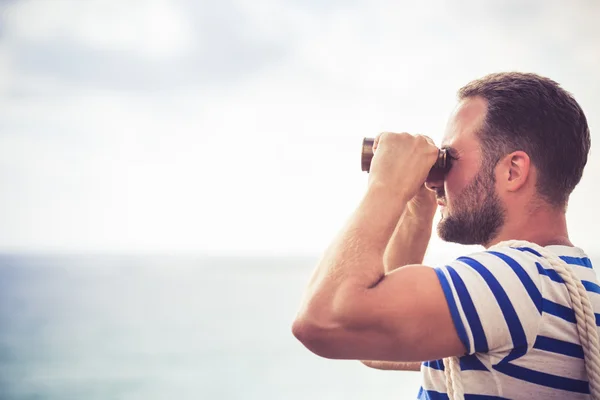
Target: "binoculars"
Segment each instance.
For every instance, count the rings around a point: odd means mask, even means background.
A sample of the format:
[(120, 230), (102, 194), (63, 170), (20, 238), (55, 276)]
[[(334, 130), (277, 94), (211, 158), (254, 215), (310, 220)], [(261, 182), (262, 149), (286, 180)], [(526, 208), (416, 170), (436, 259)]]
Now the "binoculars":
[[(445, 175), (449, 170), (451, 166), (451, 157), (447, 153), (447, 149), (440, 149), (438, 153), (438, 159), (431, 169), (427, 178), (427, 180), (434, 180), (443, 179)], [(361, 164), (362, 171), (369, 172), (372, 158), (374, 154), (373, 147), (375, 139), (366, 137), (362, 141)]]

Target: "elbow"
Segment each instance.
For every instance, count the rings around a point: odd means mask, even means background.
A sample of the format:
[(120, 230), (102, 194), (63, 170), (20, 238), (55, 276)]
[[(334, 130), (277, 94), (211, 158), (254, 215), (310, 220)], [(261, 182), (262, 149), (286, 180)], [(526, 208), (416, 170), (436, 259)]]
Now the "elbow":
[(312, 341), (312, 333), (307, 323), (297, 318), (292, 325), (292, 333), (295, 338), (304, 345)]
[(305, 306), (297, 316), (292, 325), (292, 333), (308, 350), (321, 357), (332, 359), (355, 359), (352, 355), (353, 344), (356, 340), (356, 332), (367, 327), (361, 326), (364, 322), (357, 317), (363, 314), (356, 307), (357, 302), (352, 300), (354, 296), (348, 296), (345, 291), (338, 294), (336, 298), (326, 303), (320, 303), (314, 302)]
[(318, 324), (313, 323), (301, 318), (297, 318), (292, 325), (292, 333), (296, 339), (312, 352), (320, 356), (323, 356), (324, 341), (323, 334), (317, 325)]
[(343, 356), (336, 351), (336, 345), (335, 341), (336, 335), (333, 329), (324, 324), (320, 324), (316, 322), (301, 318), (297, 318), (292, 325), (292, 332), (295, 338), (305, 346), (308, 350), (321, 357), (333, 359), (343, 358)]

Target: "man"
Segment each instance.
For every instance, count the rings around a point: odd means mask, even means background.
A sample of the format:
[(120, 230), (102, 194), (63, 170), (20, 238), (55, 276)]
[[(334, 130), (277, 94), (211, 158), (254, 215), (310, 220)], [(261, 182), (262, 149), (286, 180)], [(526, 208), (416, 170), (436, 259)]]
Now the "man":
[[(515, 239), (530, 241), (563, 258), (583, 282), (595, 311), (600, 310), (600, 288), (588, 256), (569, 241), (565, 215), (569, 195), (581, 179), (590, 146), (590, 136), (586, 118), (578, 103), (554, 81), (534, 74), (500, 72), (472, 82), (458, 91), (459, 102), (449, 120), (442, 146), (452, 158), (452, 167), (441, 180), (425, 182), (439, 152), (429, 137), (384, 132), (377, 138), (366, 193), (348, 222), (326, 251), (311, 278), (292, 329), (295, 336), (311, 351), (326, 358), (364, 360), (364, 364), (383, 369), (408, 369), (421, 368), (423, 381), (419, 399), (448, 399), (442, 358), (460, 356), (460, 370), (465, 398), (516, 399), (589, 399), (590, 393), (582, 350), (567, 288), (550, 263), (531, 248), (491, 247), (503, 241)], [(421, 265), (431, 233), (432, 220), (436, 209), (436, 196), (442, 217), (436, 231), (444, 241), (482, 245), (486, 249), (434, 268)]]

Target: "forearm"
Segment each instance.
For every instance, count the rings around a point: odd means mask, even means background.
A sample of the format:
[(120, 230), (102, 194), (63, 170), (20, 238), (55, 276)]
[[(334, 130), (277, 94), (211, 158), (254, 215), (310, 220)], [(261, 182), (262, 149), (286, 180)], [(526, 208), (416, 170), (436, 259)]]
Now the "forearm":
[(402, 266), (413, 264), (422, 264), (432, 231), (432, 220), (426, 216), (424, 217), (418, 217), (405, 213), (397, 225), (385, 251), (384, 260), (385, 272), (388, 273)]
[(387, 370), (413, 371), (420, 371), (421, 363), (417, 362), (398, 362), (376, 361), (360, 361), (365, 365), (374, 369)]
[(406, 206), (407, 199), (400, 193), (395, 193), (385, 187), (373, 187), (368, 189), (360, 204), (345, 226), (323, 255), (314, 272), (307, 288), (300, 312), (304, 316), (309, 316), (311, 320), (331, 321), (332, 315), (336, 313), (336, 307), (345, 305), (347, 299), (355, 299), (356, 295), (377, 285), (383, 278), (385, 274), (383, 258), (387, 245)]
[[(416, 264), (422, 263), (431, 236), (432, 226), (431, 219), (424, 217), (416, 217), (405, 212), (403, 216), (398, 223), (390, 240), (385, 251), (384, 260), (385, 272), (388, 273), (405, 265)], [(420, 371), (421, 363), (417, 362), (393, 362), (385, 361), (363, 360), (362, 363), (371, 368), (382, 370), (415, 371)]]

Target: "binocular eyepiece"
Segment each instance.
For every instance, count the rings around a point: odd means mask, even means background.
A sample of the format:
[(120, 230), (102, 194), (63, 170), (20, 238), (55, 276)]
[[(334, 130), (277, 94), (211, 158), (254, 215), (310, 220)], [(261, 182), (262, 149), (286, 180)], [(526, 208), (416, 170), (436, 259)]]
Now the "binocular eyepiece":
[[(438, 159), (430, 171), (427, 179), (432, 180), (443, 179), (445, 175), (451, 167), (451, 157), (448, 156), (446, 149), (440, 149), (438, 153)], [(361, 164), (361, 171), (369, 172), (371, 163), (374, 153), (373, 147), (375, 139), (366, 137), (362, 141)]]

